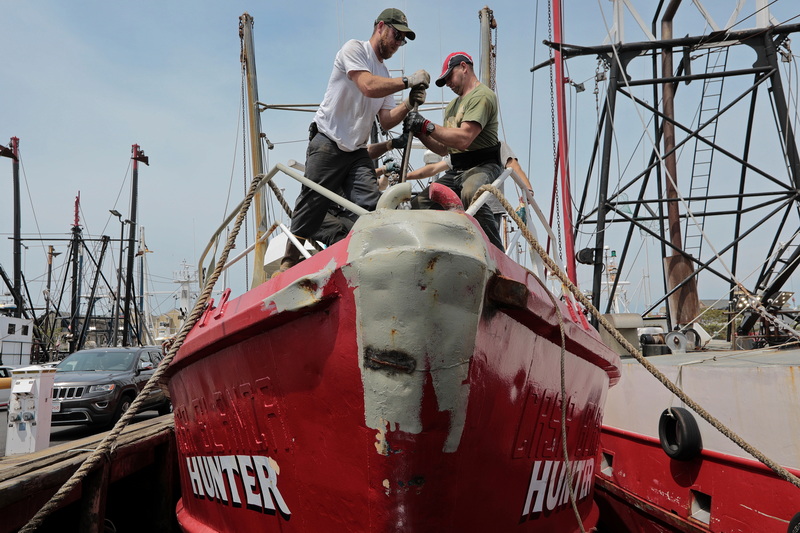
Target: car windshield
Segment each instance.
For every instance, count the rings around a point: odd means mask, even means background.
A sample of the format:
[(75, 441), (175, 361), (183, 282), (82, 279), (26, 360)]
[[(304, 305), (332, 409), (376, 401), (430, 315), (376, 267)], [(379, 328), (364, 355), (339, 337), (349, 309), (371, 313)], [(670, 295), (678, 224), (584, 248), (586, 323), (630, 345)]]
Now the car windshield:
[(57, 372), (72, 371), (123, 371), (130, 368), (136, 356), (136, 352), (116, 351), (112, 352), (100, 351), (84, 351), (73, 353), (62, 361), (56, 368)]

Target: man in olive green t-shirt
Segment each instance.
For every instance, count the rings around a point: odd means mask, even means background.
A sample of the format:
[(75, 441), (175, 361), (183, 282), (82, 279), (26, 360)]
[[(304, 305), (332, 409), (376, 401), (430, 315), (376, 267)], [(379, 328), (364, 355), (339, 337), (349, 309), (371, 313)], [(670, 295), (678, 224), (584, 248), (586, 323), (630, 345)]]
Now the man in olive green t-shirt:
[[(459, 195), (465, 208), (469, 206), (476, 191), (484, 184), (491, 184), (501, 173), (503, 169), (500, 160), (500, 144), (498, 140), (498, 105), (495, 93), (479, 81), (474, 72), (472, 58), (464, 52), (454, 52), (445, 59), (441, 75), (435, 82), (440, 87), (446, 84), (457, 96), (446, 108), (443, 126), (438, 126), (415, 112), (409, 113), (405, 121), (407, 128), (415, 134), (427, 148), (440, 155), (450, 155), (452, 167), (435, 181), (447, 186)], [(475, 216), (490, 241), (503, 250), (496, 220), (489, 206), (485, 203), (478, 211)], [(434, 204), (429, 198), (427, 188), (412, 200), (412, 208), (431, 208)]]

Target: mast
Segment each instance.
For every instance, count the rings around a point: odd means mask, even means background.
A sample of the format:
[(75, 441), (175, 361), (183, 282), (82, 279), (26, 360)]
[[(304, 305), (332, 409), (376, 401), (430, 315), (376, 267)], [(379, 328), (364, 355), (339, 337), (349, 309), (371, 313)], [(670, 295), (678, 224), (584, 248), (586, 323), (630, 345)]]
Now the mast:
[(480, 27), (480, 53), (479, 57), (480, 61), (480, 82), (492, 89), (494, 91), (496, 87), (495, 73), (493, 67), (495, 64), (495, 52), (491, 42), (491, 31), (497, 27), (496, 20), (493, 16), (493, 12), (486, 5), (479, 11)]
[(139, 300), (138, 307), (141, 318), (139, 321), (141, 323), (140, 330), (144, 332), (144, 336), (147, 338), (149, 343), (154, 343), (152, 333), (154, 329), (152, 321), (152, 314), (148, 295), (147, 278), (147, 267), (146, 254), (153, 253), (147, 247), (145, 243), (145, 229), (142, 225), (140, 231), (139, 250), (138, 254), (140, 259), (139, 282)]
[(130, 311), (130, 306), (133, 295), (134, 246), (136, 235), (137, 205), (138, 183), (138, 163), (141, 162), (149, 166), (149, 159), (140, 148), (138, 144), (132, 144), (133, 171), (132, 175), (130, 216), (128, 246), (126, 278), (126, 287), (123, 320), (122, 346), (126, 347), (130, 345), (130, 338), (129, 334), (131, 322)]
[(13, 316), (20, 318), (22, 314), (21, 271), (21, 243), (20, 230), (21, 226), (20, 217), (20, 199), (19, 176), (19, 139), (16, 137), (12, 137), (9, 147), (4, 146), (0, 146), (0, 157), (7, 157), (13, 159), (13, 223), (14, 227), (13, 250), (13, 284), (6, 279), (6, 283), (12, 293), (15, 303), (16, 308)]
[(79, 211), (80, 207), (80, 193), (79, 191), (74, 204), (74, 221), (71, 230), (72, 234), (71, 243), (71, 258), (72, 272), (71, 295), (70, 328), (70, 336), (69, 349), (70, 353), (74, 352), (78, 343), (79, 338), (78, 331), (78, 319), (80, 303), (79, 299), (80, 273), (79, 255), (81, 250), (82, 232), (80, 225)]
[[(563, 233), (565, 248), (565, 256), (564, 261), (566, 265), (568, 277), (573, 284), (577, 284), (573, 236), (572, 217), (571, 213), (572, 209), (568, 151), (568, 139), (564, 87), (565, 83), (563, 58), (561, 50), (558, 46), (554, 51), (555, 78), (556, 109), (558, 128), (558, 166), (561, 172), (562, 210), (564, 228)], [(561, 0), (552, 0), (553, 12), (553, 38), (556, 43), (563, 43)]]
[[(253, 177), (264, 173), (263, 162), (263, 153), (261, 141), (261, 130), (260, 115), (257, 108), (258, 96), (257, 80), (255, 60), (255, 49), (253, 37), (253, 19), (247, 12), (240, 16), (240, 38), (242, 42), (241, 62), (245, 71), (247, 91), (247, 104), (249, 128), (250, 151)], [(261, 188), (255, 193), (253, 202), (256, 226), (252, 288), (266, 281), (266, 275), (263, 267), (267, 244), (260, 239), (266, 231), (266, 200)]]
[(19, 139), (16, 137), (11, 137), (11, 147), (13, 155), (13, 185), (14, 207), (14, 227), (13, 250), (13, 258), (14, 296), (16, 307), (14, 312), (14, 316), (19, 319), (22, 315), (23, 301), (21, 279), (21, 230), (20, 197), (19, 170)]
[(52, 302), (51, 294), (52, 270), (53, 262), (53, 258), (60, 254), (60, 252), (54, 252), (54, 245), (48, 245), (47, 264), (47, 275), (46, 296), (45, 300), (46, 304), (45, 319), (44, 323), (46, 330), (46, 337), (45, 352), (49, 355), (52, 343), (55, 326), (55, 317), (50, 317), (51, 300)]

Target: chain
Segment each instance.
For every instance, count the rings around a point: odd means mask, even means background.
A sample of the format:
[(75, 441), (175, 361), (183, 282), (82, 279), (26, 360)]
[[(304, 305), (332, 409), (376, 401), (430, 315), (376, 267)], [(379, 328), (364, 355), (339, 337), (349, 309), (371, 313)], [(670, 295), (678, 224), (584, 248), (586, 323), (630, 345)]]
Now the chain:
[(494, 42), (491, 49), (490, 56), (490, 71), (491, 89), (496, 92), (496, 69), (497, 49), (498, 35), (497, 26), (493, 16), (493, 12), (489, 10), (490, 26), (489, 24), (490, 30), (494, 35)]

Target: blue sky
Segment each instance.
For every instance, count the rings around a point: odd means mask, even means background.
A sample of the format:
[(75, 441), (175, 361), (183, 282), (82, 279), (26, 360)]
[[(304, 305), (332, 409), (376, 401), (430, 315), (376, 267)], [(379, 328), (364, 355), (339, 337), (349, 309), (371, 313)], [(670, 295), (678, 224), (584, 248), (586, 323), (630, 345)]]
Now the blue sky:
[[(18, 2), (5, 1), (0, 24), (0, 48), (4, 50), (0, 92), (0, 143), (7, 144), (11, 136), (20, 137), (22, 160), (22, 220), (24, 237), (67, 237), (72, 223), (74, 198), (80, 190), (84, 234), (119, 236), (119, 223), (108, 211), (115, 208), (128, 218), (131, 144), (138, 143), (150, 158), (150, 166), (139, 167), (139, 224), (145, 227), (150, 272), (157, 284), (150, 289), (168, 294), (178, 287), (170, 281), (183, 260), (196, 265), (197, 256), (229, 207), (241, 199), (245, 179), (243, 171), (238, 17), (246, 10), (254, 17), (260, 100), (269, 104), (318, 103), (322, 97), (336, 51), (348, 38), (368, 39), (375, 16), (387, 5), (364, 1), (225, 2), (141, 1), (134, 4), (91, 0)], [(547, 59), (547, 49), (539, 43), (547, 38), (545, 2), (502, 0), (490, 4), (498, 23), (498, 92), (501, 103), (504, 135), (527, 169), (546, 209), (552, 172), (548, 78), (546, 68), (536, 75), (536, 95), (531, 127), (531, 65)], [(486, 1), (458, 0), (429, 1), (405, 0), (392, 5), (404, 10), (417, 37), (386, 63), (391, 70), (425, 68), (436, 78), (446, 54), (460, 49), (478, 55), (478, 12)], [(304, 161), (306, 127), (312, 115), (270, 110), (262, 114), (262, 128), (276, 148), (269, 152), (269, 165), (293, 159)], [(610, 20), (610, 3), (605, 0), (568, 1), (565, 41), (584, 45), (601, 44)], [(0, 263), (9, 274), (12, 268), (11, 161), (0, 158)], [(25, 272), (33, 298), (41, 304), (47, 242), (26, 241)], [(594, 130), (593, 82), (581, 96), (585, 109), (580, 129)], [(589, 58), (570, 73), (578, 82), (593, 77), (595, 60)], [(778, 19), (786, 20), (799, 10), (787, 1), (778, 1), (772, 8)], [(452, 93), (446, 88), (428, 90), (428, 101), (452, 99)], [(679, 16), (675, 34), (702, 33), (702, 25), (686, 30)], [(626, 28), (630, 40), (642, 40), (629, 17)], [(173, 299), (162, 295), (161, 311), (172, 307)], [(291, 193), (293, 186), (286, 177), (277, 183)], [(686, 0), (686, 19), (697, 14)], [(714, 15), (721, 22), (728, 20), (728, 11)], [(66, 243), (54, 241), (58, 251), (66, 252)]]

